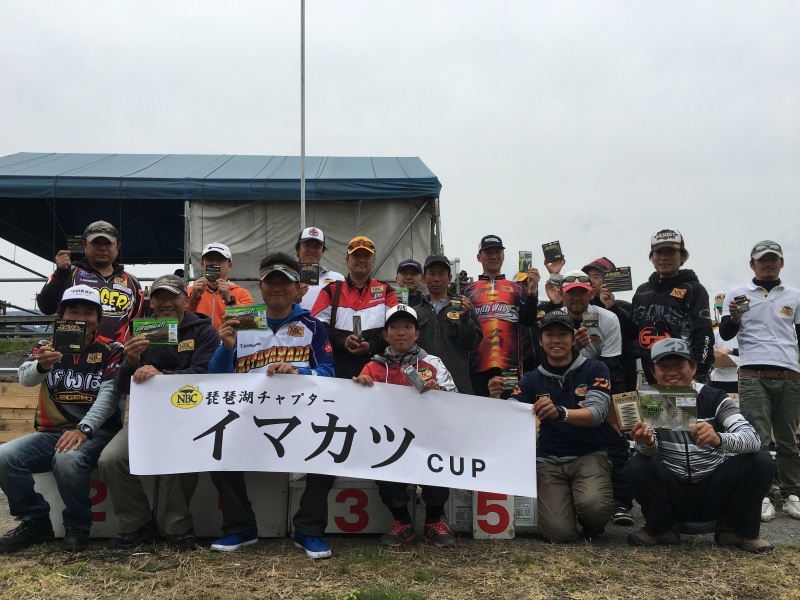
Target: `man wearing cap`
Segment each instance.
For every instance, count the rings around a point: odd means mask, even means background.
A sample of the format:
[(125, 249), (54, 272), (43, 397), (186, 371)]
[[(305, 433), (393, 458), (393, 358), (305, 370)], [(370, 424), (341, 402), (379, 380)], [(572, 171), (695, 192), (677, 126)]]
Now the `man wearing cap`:
[(535, 322), (538, 296), (539, 271), (534, 268), (529, 269), (525, 287), (509, 280), (501, 273), (504, 260), (504, 246), (499, 236), (487, 234), (481, 240), (477, 257), (483, 268), (483, 272), (476, 281), (466, 286), (462, 292), (474, 305), (484, 335), (477, 348), (471, 355), (470, 370), (474, 395), (489, 396), (488, 381), (505, 372), (515, 372), (518, 379), (521, 369), (522, 355), (520, 326), (530, 326)]
[[(382, 334), (385, 321), (386, 310), (398, 304), (397, 296), (392, 287), (371, 277), (375, 264), (375, 247), (373, 241), (364, 236), (357, 236), (350, 241), (347, 249), (346, 262), (349, 271), (344, 281), (330, 283), (322, 289), (312, 310), (312, 314), (326, 325), (336, 365), (336, 376), (340, 378), (351, 378), (358, 375), (373, 355), (382, 353), (387, 346)], [(360, 318), (361, 336), (355, 335), (354, 317)]]
[[(294, 302), (299, 286), (300, 264), (288, 254), (277, 252), (269, 255), (262, 260), (259, 273), (261, 294), (266, 308), (268, 328), (250, 330), (238, 329), (241, 323), (233, 316), (227, 314), (219, 331), (222, 343), (217, 349), (209, 365), (209, 373), (264, 373), (271, 378), (275, 373), (294, 375), (334, 377), (333, 357), (325, 325)], [(248, 495), (243, 472), (215, 471), (210, 474), (220, 494), (223, 519), (222, 530), (224, 536), (213, 543), (210, 549), (218, 551), (232, 551), (257, 542), (258, 536), (256, 519)], [(300, 507), (293, 520), (295, 531), (295, 546), (305, 550), (310, 558), (329, 558), (332, 550), (322, 538), (327, 524), (327, 496), (336, 478), (328, 475), (307, 474), (305, 490), (300, 501)]]
[[(633, 297), (630, 319), (626, 319), (622, 310), (616, 313), (620, 320), (624, 335), (637, 339), (645, 377), (653, 384), (653, 377), (650, 359), (650, 349), (656, 341), (666, 338), (682, 338), (692, 347), (692, 355), (697, 366), (696, 380), (703, 381), (707, 379), (709, 367), (713, 362), (713, 334), (708, 293), (691, 269), (680, 269), (689, 257), (682, 234), (674, 229), (662, 229), (652, 235), (650, 257), (655, 269), (648, 281), (638, 287)], [(615, 299), (612, 292), (608, 292), (606, 306), (614, 307)]]
[(11, 515), (21, 520), (21, 524), (0, 538), (0, 553), (16, 552), (35, 544), (53, 541), (54, 534), (50, 518), (50, 505), (34, 488), (33, 473), (52, 471), (65, 507), (62, 513), (65, 533), (61, 549), (72, 552), (88, 548), (92, 517), (90, 494), (91, 473), (103, 448), (122, 426), (120, 395), (114, 390), (114, 377), (122, 356), (122, 345), (99, 336), (98, 327), (103, 318), (103, 306), (98, 290), (81, 283), (64, 291), (57, 313), (69, 326), (85, 327), (84, 350), (71, 354), (55, 346), (54, 342), (42, 341), (35, 346), (26, 362), (18, 368), (19, 384), (28, 387), (40, 386), (34, 423), (35, 432), (0, 445), (0, 485), (8, 500)]
[(188, 310), (211, 316), (214, 327), (219, 328), (228, 306), (245, 305), (253, 305), (253, 300), (249, 292), (244, 288), (233, 283), (228, 280), (228, 275), (232, 267), (232, 253), (226, 245), (214, 242), (205, 246), (201, 256), (201, 268), (204, 274), (195, 280), (193, 284), (188, 288), (189, 299)]
[(60, 250), (55, 257), (56, 269), (37, 296), (37, 303), (43, 314), (55, 314), (66, 288), (78, 285), (85, 285), (98, 290), (102, 304), (104, 318), (100, 322), (98, 333), (101, 337), (122, 343), (130, 337), (130, 323), (133, 318), (141, 317), (143, 313), (144, 295), (138, 280), (124, 270), (124, 266), (116, 261), (121, 246), (117, 229), (107, 221), (92, 222), (85, 230), (82, 241), (84, 257), (72, 263), (69, 250)]
[(450, 299), (448, 291), (452, 278), (450, 262), (445, 255), (431, 255), (426, 258), (424, 265), (424, 281), (429, 293), (415, 308), (419, 321), (419, 347), (441, 359), (454, 379), (460, 393), (473, 394), (469, 370), (469, 355), (477, 346), (483, 335), (475, 310), (468, 298), (462, 295), (459, 299)]
[[(573, 318), (559, 310), (545, 315), (540, 322), (539, 334), (544, 356), (539, 368), (525, 374), (509, 399), (532, 404), (532, 410), (540, 422), (536, 462), (539, 519), (538, 532), (550, 542), (570, 542), (578, 537), (576, 522), (581, 524), (583, 536), (590, 539), (602, 533), (614, 510), (610, 470), (605, 441), (600, 430), (610, 406), (610, 385), (608, 368), (600, 361), (583, 357), (574, 348), (575, 331)], [(501, 398), (505, 381), (497, 376), (488, 383), (492, 397)]]
[(635, 453), (624, 470), (646, 522), (644, 528), (628, 536), (629, 544), (639, 546), (680, 543), (677, 523), (717, 521), (715, 540), (718, 545), (738, 547), (748, 552), (761, 553), (773, 550), (772, 545), (759, 538), (761, 501), (770, 487), (774, 470), (769, 454), (759, 450), (761, 443), (755, 430), (724, 391), (711, 388), (693, 380), (696, 367), (691, 349), (685, 340), (666, 338), (653, 344), (651, 354), (656, 382), (663, 386), (691, 386), (696, 392), (696, 422), (687, 430), (660, 429), (656, 432), (641, 420), (632, 427), (631, 436), (635, 443)]
[(423, 301), (423, 295), (420, 289), (423, 282), (423, 269), (421, 264), (417, 261), (413, 259), (405, 259), (398, 264), (396, 277), (396, 281), (398, 288), (404, 288), (408, 290), (408, 306), (415, 307)]
[[(723, 340), (738, 338), (740, 360), (739, 373), (740, 410), (760, 435), (762, 451), (768, 449), (772, 432), (776, 445), (777, 474), (783, 500), (783, 513), (800, 520), (800, 455), (796, 434), (800, 418), (800, 365), (798, 361), (798, 340), (800, 336), (800, 290), (784, 284), (779, 276), (784, 264), (784, 257), (781, 245), (772, 240), (763, 240), (753, 246), (750, 256), (750, 266), (755, 276), (751, 282), (729, 291), (725, 298), (719, 332)], [(762, 520), (772, 520), (775, 511), (768, 498), (763, 498)]]
[(719, 325), (727, 291), (722, 291), (715, 294), (714, 309), (717, 326), (714, 330), (715, 338), (714, 354), (715, 362), (710, 374), (710, 386), (734, 394), (738, 394), (738, 374), (739, 356), (738, 343), (736, 337), (726, 340), (722, 339), (719, 330)]
[(321, 265), (321, 260), (326, 249), (325, 235), (322, 230), (316, 227), (307, 227), (299, 234), (295, 248), (301, 265), (306, 264), (318, 265), (319, 271), (319, 283), (315, 285), (301, 283), (299, 295), (295, 300), (302, 308), (311, 311), (321, 290), (330, 283), (344, 280), (344, 276)]
[[(167, 374), (202, 374), (207, 372), (209, 362), (219, 344), (220, 339), (209, 317), (188, 310), (188, 292), (183, 279), (175, 275), (163, 275), (155, 280), (151, 287), (149, 302), (156, 319), (170, 318), (178, 320), (178, 339), (175, 345), (153, 344), (143, 336), (131, 337), (124, 345), (124, 357), (116, 376), (117, 391), (130, 395), (131, 383), (140, 384), (156, 375)], [(119, 532), (110, 542), (111, 548), (128, 549), (156, 540), (159, 536), (158, 526), (153, 518), (149, 502), (140, 478), (130, 473), (129, 458), (128, 429), (126, 424), (101, 454), (98, 467), (108, 487), (115, 513), (119, 521)], [(193, 549), (196, 545), (189, 505), (198, 480), (196, 472), (162, 476), (166, 499), (164, 510), (166, 534), (171, 545), (178, 551)]]

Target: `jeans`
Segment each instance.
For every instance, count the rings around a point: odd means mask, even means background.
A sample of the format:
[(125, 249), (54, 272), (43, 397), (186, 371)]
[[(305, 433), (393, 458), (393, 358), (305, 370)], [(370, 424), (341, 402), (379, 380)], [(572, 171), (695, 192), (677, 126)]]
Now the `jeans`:
[(800, 380), (758, 378), (749, 376), (740, 376), (739, 382), (740, 400), (740, 409), (743, 415), (753, 426), (761, 438), (761, 450), (768, 450), (772, 432), (776, 445), (777, 474), (783, 498), (793, 494), (800, 497), (800, 451), (797, 440), (796, 433), (800, 419)]
[(63, 452), (56, 452), (54, 447), (65, 431), (51, 432), (36, 432), (0, 445), (0, 486), (8, 499), (11, 516), (25, 518), (35, 518), (49, 515), (50, 507), (42, 495), (34, 490), (33, 474), (52, 471), (61, 497), (65, 505), (62, 515), (64, 528), (90, 530), (92, 523), (92, 506), (90, 500), (90, 490), (91, 474), (103, 449), (113, 436), (111, 432), (99, 429), (92, 438), (84, 441), (79, 448)]

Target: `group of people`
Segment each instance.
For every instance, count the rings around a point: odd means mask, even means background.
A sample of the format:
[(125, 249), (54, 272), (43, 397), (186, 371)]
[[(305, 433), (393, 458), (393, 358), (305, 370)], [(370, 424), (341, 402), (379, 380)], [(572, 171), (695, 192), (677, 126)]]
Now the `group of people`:
[[(452, 273), (449, 258), (439, 254), (399, 262), (395, 281), (406, 302), (399, 302), (395, 287), (373, 277), (376, 247), (367, 236), (354, 237), (346, 248), (346, 276), (320, 266), (318, 284), (301, 283), (301, 263), (320, 265), (327, 249), (324, 232), (312, 226), (299, 233), (294, 253), (273, 252), (261, 261), (258, 279), (269, 327), (256, 330), (242, 329), (226, 307), (254, 303), (248, 291), (228, 280), (233, 264), (231, 250), (222, 243), (207, 244), (201, 255), (202, 274), (189, 287), (177, 274), (158, 277), (150, 288), (149, 306), (155, 317), (178, 319), (178, 344), (160, 345), (130, 334), (131, 320), (143, 314), (145, 297), (137, 280), (116, 261), (121, 242), (115, 226), (101, 221), (87, 226), (83, 239), (84, 257), (74, 262), (67, 250), (56, 254), (56, 270), (37, 297), (42, 311), (86, 323), (85, 349), (79, 356), (55, 351), (51, 341), (40, 342), (18, 372), (22, 385), (42, 386), (35, 421), (36, 432), (0, 446), (0, 484), (20, 525), (0, 539), (0, 552), (9, 552), (54, 539), (48, 504), (34, 489), (31, 473), (53, 470), (64, 503), (65, 551), (87, 548), (91, 523), (88, 474), (97, 464), (107, 484), (121, 531), (109, 542), (115, 548), (132, 548), (159, 538), (161, 533), (139, 478), (130, 474), (127, 427), (122, 424), (125, 399), (131, 387), (159, 374), (260, 372), (349, 379), (370, 388), (375, 382), (411, 386), (402, 369), (412, 364), (425, 380), (423, 392), (433, 389), (530, 403), (539, 423), (537, 448), (538, 532), (551, 543), (600, 536), (608, 522), (631, 526), (633, 501), (640, 503), (646, 526), (628, 536), (630, 545), (678, 544), (682, 522), (716, 521), (715, 542), (759, 553), (773, 548), (759, 536), (760, 521), (775, 518), (775, 509), (767, 495), (777, 473), (767, 449), (774, 434), (783, 513), (800, 519), (800, 455), (795, 434), (800, 418), (800, 365), (798, 361), (800, 291), (782, 284), (783, 248), (770, 239), (753, 245), (749, 256), (755, 279), (718, 299), (720, 347), (715, 349), (709, 297), (693, 271), (682, 268), (689, 256), (682, 234), (674, 229), (659, 230), (649, 241), (654, 272), (628, 303), (617, 299), (604, 283), (603, 274), (616, 266), (604, 256), (561, 275), (565, 262), (547, 263), (546, 300), (539, 301), (540, 271), (535, 267), (507, 279), (503, 273), (505, 246), (497, 234), (482, 237), (476, 254), (483, 272), (457, 295), (451, 293)], [(694, 387), (698, 420), (688, 431), (654, 430), (641, 421), (628, 433), (634, 444), (633, 456), (611, 406), (612, 395), (637, 389), (636, 359), (651, 384)], [(217, 472), (211, 474), (221, 499), (223, 537), (211, 543), (212, 550), (231, 551), (256, 542), (259, 536), (243, 473)], [(332, 476), (309, 473), (293, 524), (295, 544), (313, 558), (328, 558), (332, 552), (324, 537)], [(189, 506), (198, 474), (163, 475), (166, 494), (164, 534), (177, 551), (196, 547)], [(380, 542), (397, 547), (415, 538), (405, 483), (377, 482), (379, 495), (395, 521)], [(424, 539), (438, 546), (451, 547), (456, 541), (443, 518), (448, 489), (423, 485)], [(733, 402), (730, 388), (709, 379), (710, 366), (723, 355), (737, 358), (740, 402)], [(257, 347), (296, 346), (311, 349), (267, 365), (246, 359)], [(721, 346), (736, 337), (739, 346)]]

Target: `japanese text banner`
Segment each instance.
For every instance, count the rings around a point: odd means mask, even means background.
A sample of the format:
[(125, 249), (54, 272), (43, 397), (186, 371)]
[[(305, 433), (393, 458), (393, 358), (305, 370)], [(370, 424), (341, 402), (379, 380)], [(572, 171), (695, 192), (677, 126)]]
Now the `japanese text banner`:
[(298, 375), (230, 374), (222, 375), (161, 375), (140, 384), (132, 384), (129, 421), (130, 471), (140, 475), (216, 471), (308, 472), (450, 487), (531, 497), (536, 497), (535, 452), (535, 419), (528, 404), (435, 391), (419, 394), (415, 388), (377, 383), (370, 389), (349, 380)]

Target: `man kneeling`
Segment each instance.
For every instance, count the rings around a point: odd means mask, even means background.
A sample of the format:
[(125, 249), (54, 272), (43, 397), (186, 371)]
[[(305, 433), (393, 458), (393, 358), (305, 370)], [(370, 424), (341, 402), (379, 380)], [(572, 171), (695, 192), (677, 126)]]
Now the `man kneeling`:
[(770, 455), (760, 451), (760, 438), (726, 392), (693, 381), (696, 365), (687, 342), (679, 339), (666, 338), (652, 346), (651, 355), (655, 378), (660, 386), (692, 386), (698, 393), (696, 402), (697, 420), (690, 431), (666, 430), (653, 431), (643, 422), (635, 423), (630, 435), (636, 443), (636, 453), (626, 466), (624, 472), (636, 501), (641, 505), (646, 522), (643, 529), (628, 536), (629, 545), (652, 546), (658, 544), (676, 544), (681, 541), (675, 522), (708, 521), (718, 519), (715, 540), (718, 545), (739, 547), (747, 552), (760, 553), (772, 551), (774, 546), (759, 538), (761, 504), (769, 489), (774, 475), (774, 465)]

